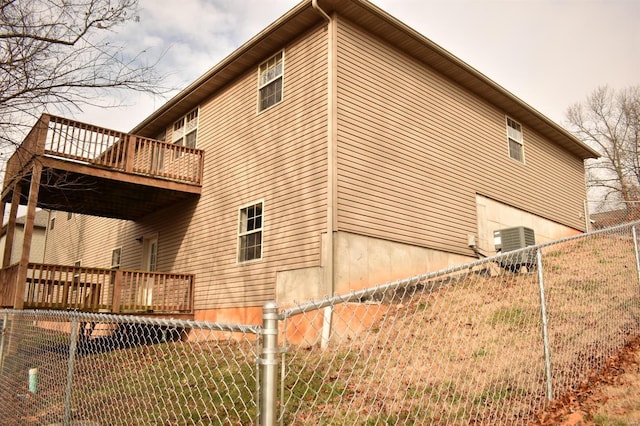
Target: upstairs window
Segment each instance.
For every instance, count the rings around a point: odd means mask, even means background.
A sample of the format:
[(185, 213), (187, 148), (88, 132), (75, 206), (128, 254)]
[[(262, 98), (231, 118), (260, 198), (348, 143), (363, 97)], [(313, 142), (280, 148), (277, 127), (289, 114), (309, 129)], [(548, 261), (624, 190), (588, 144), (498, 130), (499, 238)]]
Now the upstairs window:
[(281, 51), (259, 66), (259, 111), (262, 111), (280, 102), (283, 97), (283, 83), (284, 61), (283, 51)]
[(196, 146), (198, 121), (198, 109), (196, 108), (175, 122), (173, 126), (173, 131), (172, 140), (174, 144), (191, 148), (195, 148)]
[(508, 117), (507, 118), (507, 132), (508, 142), (509, 156), (513, 159), (518, 161), (524, 163), (524, 149), (523, 134), (521, 125), (517, 122)]
[(263, 219), (263, 203), (259, 202), (249, 206), (241, 208), (239, 213), (238, 254), (238, 262), (244, 262), (254, 260), (261, 259), (262, 255), (262, 241)]

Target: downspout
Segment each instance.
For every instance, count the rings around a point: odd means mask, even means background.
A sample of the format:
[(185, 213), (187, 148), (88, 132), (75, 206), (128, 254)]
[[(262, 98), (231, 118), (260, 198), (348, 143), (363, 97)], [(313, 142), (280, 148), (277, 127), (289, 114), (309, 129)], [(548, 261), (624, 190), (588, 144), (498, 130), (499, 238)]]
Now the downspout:
[(329, 15), (317, 5), (317, 0), (312, 0), (312, 7), (317, 11), (330, 23), (332, 22), (332, 21)]
[[(312, 0), (312, 7), (328, 22), (327, 29), (327, 159), (327, 173), (326, 240), (323, 246), (325, 264), (323, 277), (324, 289), (328, 296), (335, 296), (335, 240), (334, 235), (335, 229), (336, 181), (337, 157), (336, 159), (337, 145), (337, 80), (336, 73), (337, 63), (336, 58), (337, 54), (336, 41), (336, 22), (325, 11), (320, 8), (316, 0)], [(324, 309), (321, 342), (321, 347), (326, 348), (329, 342), (331, 331), (332, 305)]]

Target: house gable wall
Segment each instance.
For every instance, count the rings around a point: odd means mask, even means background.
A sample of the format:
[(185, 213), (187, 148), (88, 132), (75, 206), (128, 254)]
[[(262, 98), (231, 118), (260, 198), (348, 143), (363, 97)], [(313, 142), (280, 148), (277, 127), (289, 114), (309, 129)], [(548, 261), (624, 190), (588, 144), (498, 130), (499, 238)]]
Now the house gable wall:
[[(337, 193), (335, 234), (332, 248), (336, 264), (333, 286), (340, 292), (420, 272), (475, 255), (468, 246), (469, 234), (478, 234), (477, 193), (571, 229), (582, 229), (583, 161), (541, 137), (523, 123), (525, 164), (509, 159), (505, 112), (338, 16), (337, 45)], [(67, 264), (81, 257), (84, 265), (108, 267), (113, 247), (122, 247), (122, 269), (140, 269), (143, 245), (136, 240), (149, 235), (158, 237), (157, 270), (196, 274), (195, 307), (199, 311), (260, 306), (268, 300), (290, 301), (292, 295), (315, 297), (329, 293), (301, 287), (324, 285), (323, 256), (331, 245), (321, 243), (327, 239), (328, 139), (327, 30), (321, 25), (285, 46), (284, 100), (264, 111), (257, 112), (257, 65), (199, 105), (198, 148), (205, 151), (202, 192), (199, 199), (183, 202), (154, 213), (135, 223), (83, 216), (71, 239), (60, 239), (60, 248), (75, 243), (64, 255), (54, 253)], [(264, 202), (263, 259), (238, 264), (238, 208), (259, 201)], [(171, 125), (166, 130), (166, 141), (172, 141)]]
[[(326, 32), (321, 28), (316, 28), (285, 47), (284, 84), (283, 101), (264, 111), (257, 112), (257, 66), (209, 101), (201, 105), (198, 147), (205, 150), (205, 163), (202, 194), (189, 221), (182, 224), (187, 230), (181, 247), (177, 250), (174, 268), (183, 267), (197, 273), (195, 300), (196, 309), (204, 309), (237, 306), (259, 306), (275, 297), (276, 274), (281, 271), (320, 266), (321, 234), (326, 228), (326, 95), (327, 91), (326, 62), (327, 55)], [(239, 264), (237, 250), (239, 208), (259, 200), (263, 201), (263, 245), (262, 260)]]
[[(196, 274), (195, 308), (199, 310), (261, 305), (275, 298), (276, 275), (282, 271), (320, 267), (322, 233), (326, 231), (327, 109), (327, 49), (326, 32), (323, 27), (317, 27), (283, 47), (285, 60), (283, 101), (262, 112), (257, 109), (257, 64), (232, 83), (199, 105), (197, 148), (205, 151), (202, 191), (199, 199), (180, 203), (153, 213), (136, 222), (128, 222), (78, 215), (78, 226), (68, 228), (68, 245), (76, 244), (77, 248), (68, 247), (61, 230), (58, 245), (63, 251), (49, 257), (68, 263), (81, 254), (84, 265), (109, 267), (112, 247), (122, 246), (122, 269), (137, 269), (141, 268), (142, 246), (135, 238), (154, 235), (158, 237), (157, 270)], [(238, 209), (259, 200), (264, 202), (263, 252), (261, 260), (238, 263)], [(166, 133), (167, 142), (172, 140), (172, 127)]]
[(525, 165), (509, 158), (505, 126), (505, 113), (420, 63), (343, 19), (338, 24), (338, 126), (337, 190), (338, 198), (337, 227), (340, 231), (466, 255), (473, 254), (468, 247), (468, 234), (477, 234), (476, 192), (572, 228), (581, 229), (583, 224), (579, 216), (585, 196), (583, 161), (537, 135), (523, 122)]

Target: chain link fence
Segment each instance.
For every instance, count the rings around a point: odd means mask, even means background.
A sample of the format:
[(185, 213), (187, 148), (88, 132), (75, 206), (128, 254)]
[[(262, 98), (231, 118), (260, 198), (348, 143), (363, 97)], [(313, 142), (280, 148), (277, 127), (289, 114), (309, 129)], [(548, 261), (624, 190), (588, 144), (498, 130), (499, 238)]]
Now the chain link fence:
[(461, 424), (530, 424), (550, 400), (569, 393), (606, 364), (607, 359), (640, 334), (640, 290), (637, 234), (633, 225), (625, 225), (537, 246), (333, 298), (290, 306), (265, 305), (263, 325), (231, 325), (69, 313), (18, 311), (0, 311), (3, 333), (0, 342), (0, 417), (4, 424), (163, 425), (202, 424), (250, 425), (353, 424)]
[[(575, 389), (593, 372), (603, 367), (607, 359), (640, 333), (640, 288), (637, 265), (637, 241), (632, 226), (623, 226), (606, 231), (530, 248), (319, 303), (300, 305), (283, 311), (287, 353), (283, 354), (282, 419), (284, 424), (528, 424), (547, 401)], [(323, 327), (330, 322), (331, 335), (323, 341)]]
[(134, 425), (253, 424), (257, 416), (257, 380), (256, 349), (259, 342), (259, 327), (125, 317), (48, 311), (7, 311), (0, 314), (2, 321), (0, 393), (0, 423), (4, 425)]
[(604, 229), (639, 220), (640, 218), (640, 201), (611, 201), (603, 199), (597, 200), (589, 200), (585, 201), (585, 211), (588, 215), (589, 219), (585, 225), (588, 225), (590, 231), (599, 230)]

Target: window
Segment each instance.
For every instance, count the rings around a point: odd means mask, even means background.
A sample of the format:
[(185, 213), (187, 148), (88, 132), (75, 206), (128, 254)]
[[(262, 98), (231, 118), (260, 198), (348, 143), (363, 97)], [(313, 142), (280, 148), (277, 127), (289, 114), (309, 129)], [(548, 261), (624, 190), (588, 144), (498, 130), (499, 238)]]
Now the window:
[(73, 216), (73, 213), (72, 212), (68, 212), (67, 215), (67, 220), (71, 220)]
[(259, 66), (259, 111), (262, 111), (280, 102), (283, 97), (283, 81), (284, 61), (283, 52), (281, 51)]
[(508, 142), (509, 156), (513, 159), (518, 161), (524, 163), (524, 148), (522, 128), (520, 124), (508, 117), (507, 118), (507, 130)]
[(115, 248), (112, 250), (111, 257), (111, 268), (113, 269), (117, 269), (120, 267), (121, 259), (121, 248)]
[(239, 220), (238, 262), (244, 262), (252, 260), (261, 259), (262, 255), (263, 204), (262, 202), (259, 202), (240, 209)]
[(56, 219), (54, 216), (52, 219), (51, 217), (49, 229), (52, 230), (54, 230), (55, 226), (55, 219)]
[(173, 131), (172, 140), (174, 144), (191, 148), (195, 148), (196, 146), (198, 121), (198, 109), (196, 108), (175, 122), (173, 126)]

